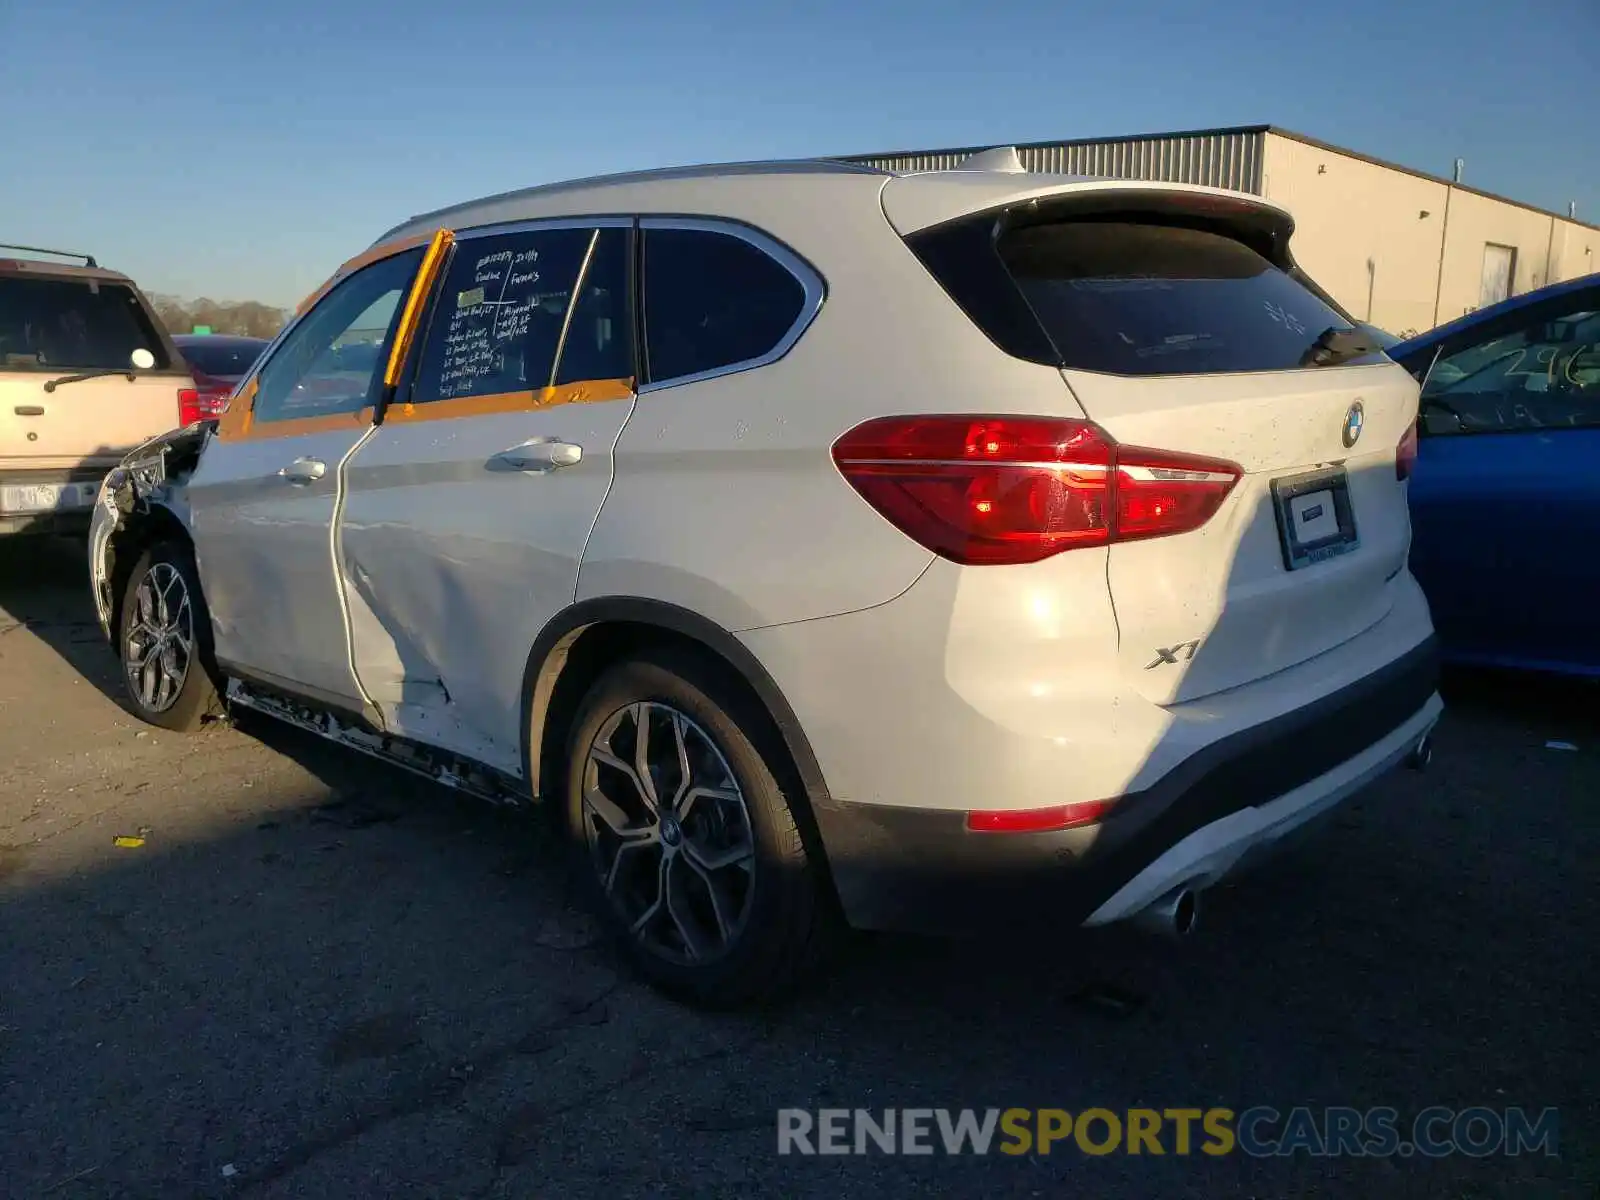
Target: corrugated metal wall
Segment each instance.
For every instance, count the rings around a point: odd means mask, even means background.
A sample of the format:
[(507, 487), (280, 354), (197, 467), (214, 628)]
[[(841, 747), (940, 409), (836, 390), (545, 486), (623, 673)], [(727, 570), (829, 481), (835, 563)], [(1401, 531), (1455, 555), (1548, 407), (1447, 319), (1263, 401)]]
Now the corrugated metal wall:
[[(1037, 144), (1018, 147), (1018, 156), (1028, 171), (1176, 182), (1222, 187), (1260, 194), (1262, 187), (1262, 164), (1266, 133), (1236, 130), (1202, 134)], [(898, 172), (953, 170), (966, 157), (984, 147), (922, 151), (887, 155), (845, 156), (846, 160)]]

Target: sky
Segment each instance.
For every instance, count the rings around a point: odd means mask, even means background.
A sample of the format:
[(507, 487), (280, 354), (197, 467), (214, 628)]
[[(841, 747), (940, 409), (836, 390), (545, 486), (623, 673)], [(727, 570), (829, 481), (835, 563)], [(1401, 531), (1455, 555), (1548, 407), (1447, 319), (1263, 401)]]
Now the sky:
[(152, 291), (291, 306), (387, 228), (419, 212), (503, 190), (578, 176), (684, 163), (1009, 143), (1269, 123), (1439, 175), (1463, 157), (1466, 183), (1561, 213), (1575, 200), (1580, 218), (1600, 224), (1600, 0), (1354, 0), (1312, 5), (1283, 0), (918, 1), (814, 0), (804, 5), (723, 0), (524, 0), (268, 0), (247, 5), (221, 0), (0, 0), (0, 241), (88, 250)]

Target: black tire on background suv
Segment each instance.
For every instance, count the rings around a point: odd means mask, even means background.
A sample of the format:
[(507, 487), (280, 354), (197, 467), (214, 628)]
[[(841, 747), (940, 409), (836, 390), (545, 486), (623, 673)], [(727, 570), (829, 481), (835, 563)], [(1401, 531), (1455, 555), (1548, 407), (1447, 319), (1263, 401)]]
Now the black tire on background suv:
[(691, 652), (663, 649), (612, 667), (596, 680), (580, 705), (569, 735), (564, 808), (577, 878), (631, 966), (646, 980), (678, 998), (709, 1007), (736, 1007), (781, 999), (796, 988), (824, 956), (836, 923), (821, 865), (810, 852), (780, 778), (760, 749), (765, 717), (715, 664)]
[(149, 547), (136, 562), (120, 600), (117, 649), (127, 701), (135, 714), (152, 725), (180, 732), (194, 731), (208, 717), (222, 714), (221, 703), (214, 683), (211, 629), (192, 552), (183, 542), (165, 541)]

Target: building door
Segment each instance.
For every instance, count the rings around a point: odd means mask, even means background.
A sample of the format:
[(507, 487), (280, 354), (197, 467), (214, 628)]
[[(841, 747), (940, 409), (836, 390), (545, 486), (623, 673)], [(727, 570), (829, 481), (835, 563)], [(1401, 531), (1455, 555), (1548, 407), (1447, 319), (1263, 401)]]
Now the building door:
[(1515, 271), (1516, 251), (1514, 247), (1487, 243), (1484, 250), (1479, 307), (1485, 308), (1504, 300), (1510, 296)]

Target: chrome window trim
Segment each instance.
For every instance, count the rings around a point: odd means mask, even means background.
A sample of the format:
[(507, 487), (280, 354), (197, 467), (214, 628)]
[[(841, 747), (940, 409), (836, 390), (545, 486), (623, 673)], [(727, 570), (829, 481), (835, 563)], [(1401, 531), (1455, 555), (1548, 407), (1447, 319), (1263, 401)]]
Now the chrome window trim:
[[(640, 218), (639, 226), (642, 231), (653, 229), (691, 230), (727, 235), (742, 240), (778, 263), (802, 285), (804, 296), (799, 314), (787, 331), (771, 349), (762, 355), (697, 373), (644, 383), (636, 389), (639, 396), (765, 367), (783, 358), (805, 333), (825, 302), (827, 290), (825, 281), (812, 265), (769, 234), (740, 222), (723, 218), (653, 216)], [(638, 303), (642, 312), (644, 303), (644, 288), (638, 288)], [(642, 323), (648, 343), (648, 315), (645, 311)], [(648, 363), (647, 344), (642, 349)], [(647, 256), (648, 236), (644, 239)]]
[(493, 224), (471, 226), (453, 232), (455, 243), (491, 236), (504, 236), (546, 230), (572, 229), (631, 228), (637, 222), (634, 216), (609, 215), (592, 217), (567, 217), (537, 218)]

